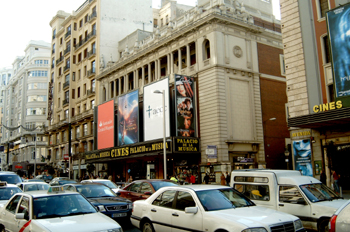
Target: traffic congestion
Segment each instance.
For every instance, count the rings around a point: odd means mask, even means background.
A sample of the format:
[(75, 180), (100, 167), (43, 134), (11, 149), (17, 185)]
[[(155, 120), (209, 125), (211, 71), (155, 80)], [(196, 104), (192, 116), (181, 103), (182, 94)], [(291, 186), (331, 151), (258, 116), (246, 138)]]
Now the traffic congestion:
[[(305, 218), (298, 218), (298, 212), (290, 213), (280, 209), (267, 206), (266, 201), (272, 203), (277, 202), (281, 205), (280, 197), (287, 196), (294, 207), (302, 207), (315, 204), (330, 194), (335, 199), (341, 198), (321, 183), (314, 183), (322, 186), (317, 188), (308, 187), (308, 192), (290, 188), (286, 194), (286, 188), (275, 195), (273, 178), (279, 178), (278, 182), (282, 185), (291, 180), (300, 181), (303, 177), (292, 171), (281, 170), (265, 171), (244, 170), (240, 172), (232, 171), (231, 186), (208, 184), (181, 184), (177, 182), (164, 179), (135, 180), (122, 187), (107, 179), (89, 179), (79, 182), (70, 180), (66, 178), (54, 178), (48, 183), (37, 181), (22, 180), (15, 172), (0, 172), (0, 231), (14, 232), (69, 231), (85, 231), (132, 232), (141, 231), (145, 232), (164, 231), (221, 231), (258, 232), (281, 231), (305, 231)], [(349, 200), (343, 200), (342, 204), (332, 208), (326, 205), (318, 205), (318, 210), (332, 212), (325, 224), (325, 216), (316, 231), (348, 231), (350, 228), (347, 219)], [(262, 196), (262, 190), (258, 194), (257, 189), (261, 185), (268, 185), (271, 192), (267, 192), (269, 198), (251, 198), (246, 195), (248, 185), (251, 192)], [(319, 201), (314, 201), (310, 197), (310, 192), (319, 197)], [(302, 198), (312, 200), (307, 202), (298, 205)], [(285, 200), (285, 207), (289, 207)], [(289, 172), (288, 177), (284, 176)]]

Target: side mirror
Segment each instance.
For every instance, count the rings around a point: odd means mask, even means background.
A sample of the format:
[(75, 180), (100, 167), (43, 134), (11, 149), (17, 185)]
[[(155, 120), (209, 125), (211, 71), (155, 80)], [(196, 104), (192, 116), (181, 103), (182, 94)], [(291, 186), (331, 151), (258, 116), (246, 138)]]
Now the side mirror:
[(185, 213), (196, 214), (198, 211), (198, 207), (186, 207), (185, 209)]
[(303, 198), (299, 198), (297, 201), (297, 204), (306, 205), (307, 205), (307, 203)]
[(15, 215), (15, 219), (24, 219), (24, 213), (18, 213)]

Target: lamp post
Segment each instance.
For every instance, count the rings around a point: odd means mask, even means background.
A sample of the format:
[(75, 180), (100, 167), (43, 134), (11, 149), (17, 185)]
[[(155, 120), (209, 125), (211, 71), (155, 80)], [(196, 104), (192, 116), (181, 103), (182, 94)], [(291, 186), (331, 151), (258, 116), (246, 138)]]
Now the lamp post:
[(36, 177), (36, 158), (37, 144), (37, 132), (35, 132), (35, 142), (34, 157), (34, 177)]
[(165, 109), (165, 90), (159, 91), (161, 90), (156, 90), (152, 93), (161, 94), (162, 94), (162, 100), (163, 122), (163, 150), (164, 168), (164, 179), (167, 179), (167, 171), (166, 148), (166, 126)]

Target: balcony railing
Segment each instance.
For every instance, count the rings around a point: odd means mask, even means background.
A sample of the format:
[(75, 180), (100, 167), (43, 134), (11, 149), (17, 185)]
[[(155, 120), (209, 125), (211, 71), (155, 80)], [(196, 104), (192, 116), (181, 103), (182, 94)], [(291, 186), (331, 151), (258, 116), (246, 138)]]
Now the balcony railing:
[(88, 69), (87, 75), (88, 77), (92, 76), (96, 74), (95, 71), (95, 69), (90, 69), (89, 71)]
[(64, 50), (64, 55), (68, 54), (71, 50), (71, 47), (70, 46), (68, 47)]
[(63, 85), (63, 87), (64, 89), (69, 86), (70, 82), (68, 81), (66, 81)]
[(92, 13), (89, 17), (88, 21), (90, 22), (91, 21), (97, 17), (97, 12), (96, 11), (92, 12)]
[(87, 95), (90, 96), (95, 94), (95, 89), (91, 89), (87, 90)]
[(71, 31), (67, 31), (65, 35), (65, 39), (66, 38), (71, 35)]
[(88, 54), (88, 58), (91, 58), (95, 56), (96, 54), (96, 49), (93, 49), (89, 51)]
[(69, 99), (64, 99), (63, 102), (63, 106), (66, 106), (64, 105), (69, 104)]
[(76, 50), (84, 44), (90, 39), (96, 36), (96, 30), (94, 30), (88, 34), (85, 38), (80, 41), (79, 42), (76, 46), (75, 44), (75, 50)]
[(66, 65), (68, 66), (64, 66), (64, 72), (65, 72), (70, 69), (70, 65)]
[(56, 65), (57, 65), (63, 61), (64, 59), (63, 55), (62, 57), (58, 58), (58, 60), (56, 60)]

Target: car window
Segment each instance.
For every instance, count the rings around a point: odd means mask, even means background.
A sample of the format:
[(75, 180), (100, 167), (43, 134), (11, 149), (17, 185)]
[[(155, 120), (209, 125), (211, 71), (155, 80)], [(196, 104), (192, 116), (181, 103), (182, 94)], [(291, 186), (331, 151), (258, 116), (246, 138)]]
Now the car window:
[(298, 204), (304, 204), (305, 202), (301, 194), (296, 186), (280, 186), (279, 191), (279, 200), (280, 202)]
[(19, 201), (21, 197), (21, 195), (18, 195), (14, 197), (7, 206), (6, 209), (8, 211), (14, 214), (15, 214), (15, 211), (17, 207)]
[(270, 196), (269, 193), (270, 193), (268, 185), (260, 185), (242, 184), (236, 184), (235, 183), (234, 188), (247, 197), (253, 200), (257, 200), (268, 201), (270, 200)]
[(0, 200), (6, 200), (10, 199), (13, 195), (19, 192), (22, 192), (19, 188), (15, 187), (8, 187), (4, 188), (0, 188)]
[(154, 181), (156, 182), (152, 182), (153, 187), (155, 190), (156, 191), (161, 188), (163, 187), (170, 186), (176, 186), (179, 184), (169, 181)]
[(138, 182), (134, 183), (130, 186), (129, 191), (134, 192), (139, 192), (140, 188), (141, 182)]
[(17, 213), (24, 213), (24, 219), (29, 220), (29, 208), (30, 210), (29, 203), (29, 198), (24, 196), (21, 201), (20, 205), (19, 205)]
[(176, 201), (176, 205), (175, 208), (179, 210), (185, 210), (186, 207), (192, 207), (196, 206), (196, 204), (193, 198), (190, 193), (181, 191), (179, 191), (177, 197)]
[(144, 183), (146, 182), (142, 183), (140, 193), (150, 192), (153, 193), (152, 189), (149, 183)]
[(172, 208), (172, 206), (175, 196), (176, 191), (172, 190), (171, 190), (163, 192), (161, 195), (160, 195), (153, 201), (152, 205), (162, 206), (163, 207)]
[(65, 186), (64, 189), (68, 191), (74, 191), (75, 193), (75, 188), (72, 186)]

